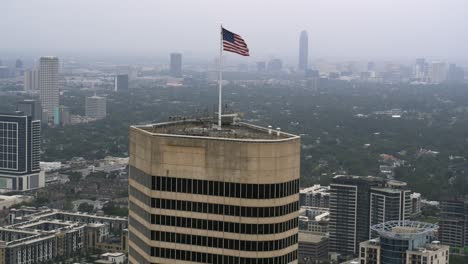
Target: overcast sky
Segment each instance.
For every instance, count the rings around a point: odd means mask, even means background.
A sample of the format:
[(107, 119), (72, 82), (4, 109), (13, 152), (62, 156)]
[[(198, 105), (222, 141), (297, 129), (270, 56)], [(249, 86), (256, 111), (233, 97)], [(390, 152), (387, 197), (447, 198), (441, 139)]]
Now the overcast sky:
[(268, 58), (273, 56), (296, 57), (298, 50), (298, 38), (301, 30), (307, 30), (309, 34), (310, 57), (400, 58), (420, 56), (447, 59), (468, 58), (468, 0), (268, 0), (238, 0), (234, 1), (216, 0), (9, 0), (0, 0), (0, 52), (23, 52), (33, 54), (55, 54), (59, 53), (160, 56), (173, 51), (181, 51), (188, 56), (213, 58), (217, 54), (219, 45), (219, 26), (221, 22), (230, 30), (242, 35), (249, 45), (253, 58)]

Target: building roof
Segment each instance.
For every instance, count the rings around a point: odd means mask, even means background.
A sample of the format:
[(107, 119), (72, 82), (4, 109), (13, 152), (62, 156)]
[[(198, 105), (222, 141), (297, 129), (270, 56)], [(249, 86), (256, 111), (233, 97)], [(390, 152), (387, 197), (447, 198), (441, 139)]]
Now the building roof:
[(306, 232), (300, 231), (298, 237), (299, 244), (300, 243), (318, 243), (322, 241), (324, 239), (326, 239), (326, 236), (321, 235), (310, 232)]
[(439, 228), (436, 224), (414, 221), (404, 220), (406, 221), (400, 221), (396, 220), (394, 221), (390, 221), (375, 225), (371, 226), (371, 229), (376, 232), (381, 236), (394, 239), (409, 239), (413, 238), (417, 236), (429, 234), (434, 232)]
[(143, 131), (151, 135), (159, 136), (193, 138), (218, 139), (238, 141), (269, 142), (287, 141), (300, 138), (299, 136), (287, 133), (271, 128), (266, 128), (250, 124), (239, 122), (232, 122), (223, 125), (221, 130), (217, 129), (211, 119), (197, 119), (199, 120), (191, 119), (189, 120), (176, 121), (154, 124), (132, 126), (132, 129)]

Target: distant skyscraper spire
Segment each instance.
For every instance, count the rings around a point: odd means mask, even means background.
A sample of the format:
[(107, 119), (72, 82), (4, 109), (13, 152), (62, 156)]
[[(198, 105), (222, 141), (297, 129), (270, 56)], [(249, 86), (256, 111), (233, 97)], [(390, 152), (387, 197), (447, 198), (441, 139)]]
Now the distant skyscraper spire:
[(306, 30), (302, 31), (300, 35), (299, 48), (299, 67), (298, 65), (299, 70), (304, 71), (308, 69), (308, 35)]

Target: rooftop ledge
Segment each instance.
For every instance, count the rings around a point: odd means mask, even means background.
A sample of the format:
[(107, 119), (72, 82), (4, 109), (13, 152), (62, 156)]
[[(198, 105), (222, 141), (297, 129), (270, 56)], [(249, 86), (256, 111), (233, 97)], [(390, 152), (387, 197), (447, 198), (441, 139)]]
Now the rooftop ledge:
[(176, 137), (189, 138), (195, 138), (221, 140), (241, 141), (252, 142), (276, 142), (293, 140), (301, 138), (299, 136), (283, 132), (279, 130), (271, 128), (266, 128), (242, 122), (227, 122), (222, 124), (222, 129), (219, 129), (211, 120), (193, 119), (188, 120), (184, 120), (144, 125), (135, 125), (130, 127), (133, 129), (139, 130), (154, 136)]

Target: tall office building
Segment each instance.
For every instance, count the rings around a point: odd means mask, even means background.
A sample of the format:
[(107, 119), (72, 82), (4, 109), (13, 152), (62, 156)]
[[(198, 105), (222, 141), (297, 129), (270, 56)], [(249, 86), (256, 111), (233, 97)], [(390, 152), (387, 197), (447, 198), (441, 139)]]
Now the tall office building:
[(339, 175), (333, 178), (330, 187), (330, 221), (329, 225), (330, 233), (330, 252), (339, 253), (343, 255), (356, 255), (359, 251), (359, 243), (367, 240), (371, 238), (370, 225), (395, 220), (405, 220), (409, 217), (411, 206), (410, 192), (405, 189), (406, 184), (396, 181), (389, 181), (379, 177), (368, 176), (366, 177), (361, 176)]
[(299, 46), (299, 62), (298, 69), (301, 71), (306, 71), (308, 68), (308, 35), (306, 30), (302, 31), (300, 35)]
[(41, 104), (43, 112), (45, 112), (44, 118), (44, 122), (52, 123), (53, 115), (55, 108), (59, 106), (59, 98), (60, 94), (59, 89), (59, 59), (56, 57), (40, 57), (39, 80), (39, 85)]
[(119, 74), (115, 76), (114, 83), (114, 91), (122, 92), (123, 91), (128, 91), (129, 89), (129, 78), (128, 74)]
[(90, 117), (96, 119), (101, 119), (105, 118), (107, 114), (106, 107), (106, 99), (105, 97), (101, 97), (94, 95), (95, 96), (88, 97), (86, 98), (85, 109), (85, 113), (87, 117)]
[(31, 100), (27, 99), (28, 100), (21, 101), (17, 103), (16, 110), (24, 113), (24, 114), (32, 117), (32, 120), (40, 120), (42, 116), (42, 114), (41, 107), (39, 102), (35, 100)]
[(41, 134), (40, 120), (33, 120), (32, 117), (21, 112), (16, 112), (9, 114), (0, 114), (0, 189), (4, 189), (18, 191), (24, 191), (37, 188), (44, 186), (44, 179), (40, 177), (40, 152)]
[(186, 120), (150, 125), (134, 126), (130, 127), (129, 196), (129, 261), (134, 264), (159, 263), (297, 263), (298, 235), (299, 173), (300, 167), (300, 137), (244, 123), (224, 122), (223, 130), (215, 129), (211, 121)]
[(178, 53), (171, 53), (170, 56), (170, 72), (171, 76), (178, 77), (182, 76), (182, 54)]
[(24, 73), (24, 91), (29, 91), (38, 90), (39, 88), (39, 71), (35, 69), (30, 69), (32, 70), (26, 70)]

